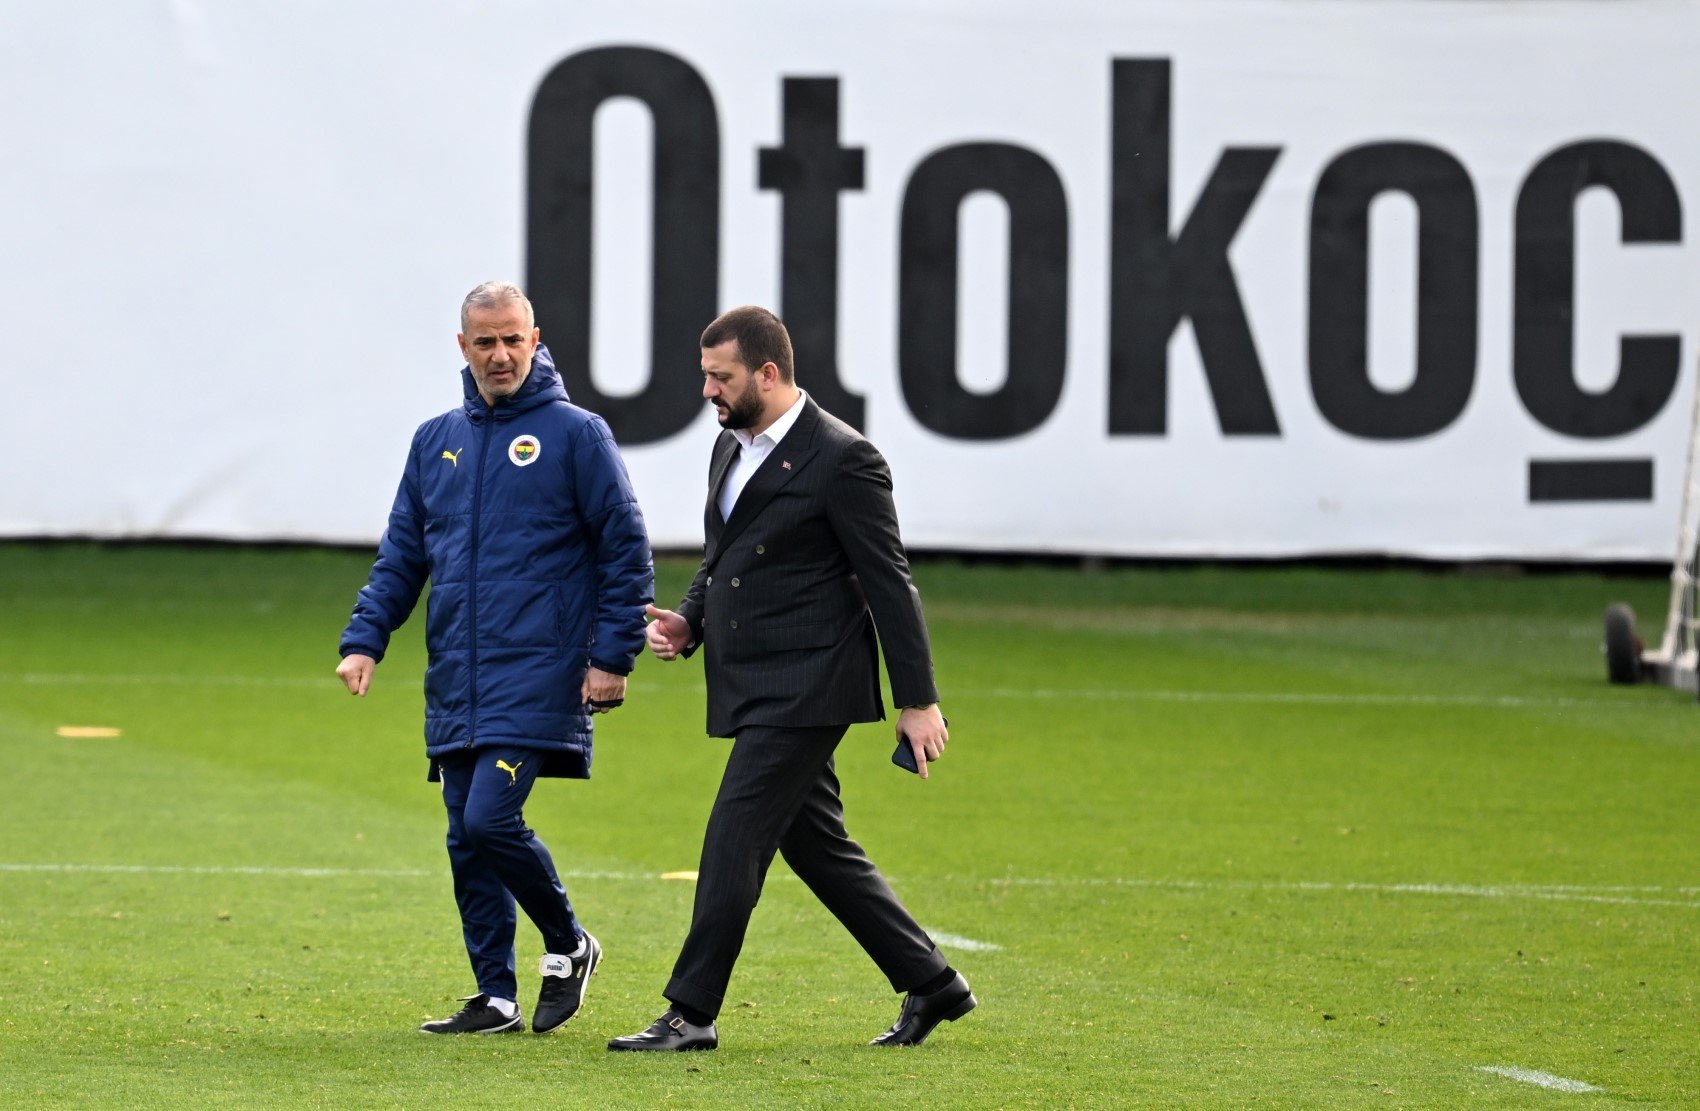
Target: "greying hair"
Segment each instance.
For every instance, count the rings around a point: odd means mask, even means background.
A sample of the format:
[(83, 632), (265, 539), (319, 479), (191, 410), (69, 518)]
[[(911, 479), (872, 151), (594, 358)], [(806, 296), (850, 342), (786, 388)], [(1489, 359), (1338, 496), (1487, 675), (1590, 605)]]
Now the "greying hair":
[(474, 288), (464, 299), (460, 314), (461, 332), (466, 332), (470, 311), (474, 309), (494, 309), (510, 303), (517, 302), (523, 305), (526, 313), (528, 327), (535, 327), (535, 315), (532, 305), (523, 290), (515, 283), (503, 281), (487, 281)]

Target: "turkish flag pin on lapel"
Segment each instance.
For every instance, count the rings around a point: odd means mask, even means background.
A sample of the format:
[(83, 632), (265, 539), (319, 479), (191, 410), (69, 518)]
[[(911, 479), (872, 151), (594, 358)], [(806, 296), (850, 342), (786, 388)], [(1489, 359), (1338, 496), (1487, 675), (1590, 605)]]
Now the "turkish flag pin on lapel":
[(781, 467), (786, 470), (791, 470), (791, 464), (789, 460), (782, 460)]

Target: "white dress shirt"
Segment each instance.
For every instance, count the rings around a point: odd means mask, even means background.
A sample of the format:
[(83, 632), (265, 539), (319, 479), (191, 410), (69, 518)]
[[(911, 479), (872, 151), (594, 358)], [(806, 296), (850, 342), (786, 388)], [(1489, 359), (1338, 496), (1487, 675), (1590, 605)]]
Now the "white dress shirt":
[(739, 494), (761, 464), (795, 423), (807, 398), (806, 393), (800, 390), (797, 400), (764, 431), (758, 435), (752, 436), (747, 429), (731, 429), (740, 446), (740, 453), (729, 469), (719, 494), (718, 507), (724, 520), (729, 520)]

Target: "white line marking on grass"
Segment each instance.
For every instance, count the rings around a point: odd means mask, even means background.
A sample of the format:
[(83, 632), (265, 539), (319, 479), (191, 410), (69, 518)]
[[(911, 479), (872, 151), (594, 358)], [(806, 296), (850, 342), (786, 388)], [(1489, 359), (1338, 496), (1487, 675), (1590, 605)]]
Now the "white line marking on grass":
[(199, 866), (48, 863), (0, 863), (0, 872), (25, 873), (139, 874), (238, 875), (319, 878), (336, 877), (418, 878), (444, 876), (445, 872), (416, 869), (371, 869), (250, 866)]
[(1628, 700), (1482, 695), (1455, 695), (1412, 693), (1169, 690), (1163, 689), (1038, 689), (992, 688), (947, 692), (954, 698), (1024, 699), (1198, 703), (1399, 706), (1459, 706), (1497, 708), (1627, 707), (1633, 705), (1669, 705), (1645, 700)]
[[(1700, 887), (1631, 886), (1399, 884), (1304, 881), (1171, 880), (1116, 877), (995, 877), (953, 876), (946, 879), (1013, 887), (1100, 887), (1146, 889), (1395, 894), (1606, 903), (1641, 906), (1663, 906), (1700, 909)], [(319, 878), (350, 877), (401, 878), (438, 878), (448, 876), (447, 870), (254, 866), (208, 866), (121, 864), (0, 862), (0, 873), (75, 873), (237, 875)], [(562, 879), (648, 882), (672, 878), (658, 873), (585, 870), (564, 870), (559, 873)], [(964, 949), (992, 944), (939, 934)], [(771, 878), (785, 882), (797, 879), (792, 873), (775, 873)]]
[(323, 679), (302, 677), (272, 676), (143, 674), (45, 673), (0, 673), (0, 683), (49, 686), (74, 685), (210, 686), (308, 688), (343, 687), (342, 683), (333, 677)]
[[(1700, 902), (1693, 899), (1700, 888), (1644, 887), (1640, 888), (1515, 885), (1405, 884), (1342, 883), (1311, 881), (1216, 881), (1166, 880), (1108, 877), (1056, 878), (995, 877), (986, 882), (996, 885), (1046, 887), (1109, 887), (1212, 890), (1244, 890), (1290, 892), (1333, 892), (1451, 896), (1478, 898), (1589, 902), (1649, 906), (1667, 906), (1700, 909)], [(1646, 894), (1684, 896), (1689, 898), (1646, 898)]]
[(994, 952), (1003, 950), (1003, 946), (994, 943), (981, 941), (949, 933), (939, 931), (923, 926), (923, 930), (932, 938), (935, 943), (957, 949), (981, 952)]
[(1477, 1066), (1479, 1071), (1495, 1074), (1512, 1080), (1535, 1085), (1552, 1090), (1575, 1093), (1591, 1093), (1604, 1091), (1601, 1088), (1579, 1081), (1556, 1076), (1545, 1072), (1512, 1066)]
[[(406, 869), (212, 865), (208, 866), (0, 862), (0, 873), (159, 874), (214, 875), (240, 875), (301, 878), (449, 878), (448, 869)], [(654, 873), (580, 870), (558, 872), (562, 879), (594, 879), (620, 881), (650, 881), (665, 878)], [(795, 879), (791, 874), (780, 874), (772, 878)]]

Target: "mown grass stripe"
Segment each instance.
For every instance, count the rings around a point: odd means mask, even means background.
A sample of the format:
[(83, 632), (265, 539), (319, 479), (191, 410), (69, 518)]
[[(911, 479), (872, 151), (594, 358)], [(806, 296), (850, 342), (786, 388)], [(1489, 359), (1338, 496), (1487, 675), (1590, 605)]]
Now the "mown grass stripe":
[[(1467, 707), (1523, 709), (1528, 708), (1650, 708), (1668, 711), (1669, 700), (1414, 693), (1147, 689), (1135, 688), (966, 688), (946, 692), (950, 699), (1020, 699), (1191, 703)], [(133, 685), (341, 689), (341, 683), (332, 677), (163, 674), (15, 673), (0, 675), (0, 683), (24, 685)], [(633, 682), (630, 688), (637, 693), (661, 691), (662, 685)]]

